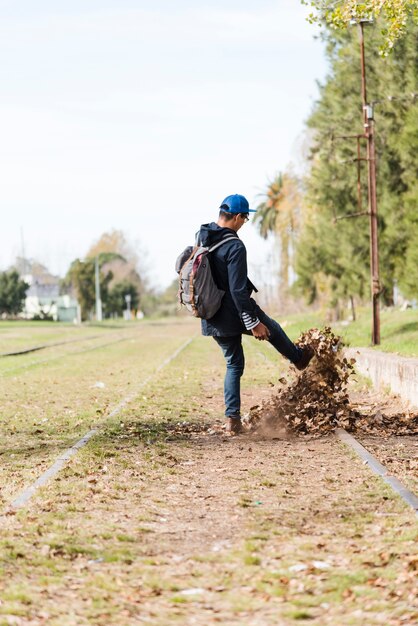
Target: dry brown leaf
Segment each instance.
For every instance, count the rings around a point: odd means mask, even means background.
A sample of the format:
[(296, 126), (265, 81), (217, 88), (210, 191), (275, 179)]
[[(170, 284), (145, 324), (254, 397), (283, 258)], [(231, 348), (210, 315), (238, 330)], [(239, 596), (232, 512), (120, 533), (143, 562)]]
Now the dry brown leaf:
[(309, 434), (313, 436), (321, 436), (341, 427), (349, 431), (356, 430), (378, 435), (409, 435), (418, 433), (418, 415), (407, 412), (396, 417), (384, 415), (376, 406), (350, 405), (348, 386), (350, 377), (354, 372), (355, 358), (346, 359), (343, 354), (343, 342), (341, 337), (333, 333), (329, 326), (322, 329), (312, 328), (299, 338), (297, 344), (302, 347), (309, 345), (314, 349), (315, 357), (307, 368), (293, 382), (280, 377), (279, 382), (282, 386), (266, 401), (261, 406), (253, 407), (245, 420), (250, 430), (273, 434), (278, 431), (285, 431), (296, 434)]

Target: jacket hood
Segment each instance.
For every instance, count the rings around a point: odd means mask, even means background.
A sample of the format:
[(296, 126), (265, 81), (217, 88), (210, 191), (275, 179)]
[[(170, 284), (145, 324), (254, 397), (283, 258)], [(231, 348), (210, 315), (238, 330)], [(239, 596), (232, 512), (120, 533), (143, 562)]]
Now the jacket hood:
[(212, 223), (202, 225), (198, 233), (199, 241), (203, 246), (210, 246), (215, 244), (227, 237), (234, 236), (238, 238), (238, 234), (234, 230), (229, 228), (221, 227), (214, 222), (210, 222)]

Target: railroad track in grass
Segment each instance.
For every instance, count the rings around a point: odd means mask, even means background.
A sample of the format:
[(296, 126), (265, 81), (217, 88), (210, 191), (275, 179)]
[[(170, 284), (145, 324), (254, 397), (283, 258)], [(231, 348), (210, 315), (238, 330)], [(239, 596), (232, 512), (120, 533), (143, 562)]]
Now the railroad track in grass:
[(111, 412), (107, 414), (103, 422), (94, 427), (87, 432), (71, 446), (62, 452), (52, 465), (44, 472), (30, 485), (19, 494), (9, 505), (8, 511), (14, 511), (26, 505), (39, 488), (45, 485), (50, 479), (54, 478), (74, 455), (89, 442), (91, 438), (98, 434), (105, 423), (110, 419), (115, 416), (141, 392), (159, 372), (172, 362), (186, 348), (193, 342), (193, 337), (183, 343), (170, 355), (161, 362), (150, 375), (143, 379), (137, 388), (131, 393), (123, 398)]
[(91, 335), (86, 337), (71, 339), (64, 340), (56, 342), (51, 342), (43, 344), (32, 346), (15, 351), (10, 352), (0, 353), (0, 358), (4, 358), (9, 357), (25, 355), (34, 352), (50, 348), (77, 342), (91, 340), (100, 337), (100, 335)]
[(115, 326), (111, 327), (107, 326), (102, 328), (102, 334), (97, 334), (80, 337), (48, 342), (35, 345), (30, 345), (17, 350), (5, 352), (0, 352), (0, 359), (6, 358), (8, 357), (23, 356), (30, 353), (64, 345), (96, 339), (102, 337), (105, 332), (110, 329), (116, 329), (120, 332), (131, 331), (132, 329), (128, 327), (123, 328)]
[[(30, 346), (17, 350), (0, 353), (0, 359), (23, 356), (31, 353), (51, 348), (58, 347), (70, 344), (79, 343), (100, 338), (104, 335), (90, 335), (83, 337), (51, 342)], [(106, 329), (118, 329), (119, 331), (128, 331), (132, 332), (133, 328), (122, 328), (115, 326), (107, 326)], [(166, 326), (166, 324), (159, 322), (148, 322), (147, 326)], [(145, 327), (145, 326), (141, 326), (141, 330)], [(134, 329), (138, 331), (138, 328)], [(108, 345), (107, 343), (102, 345)]]
[[(0, 362), (0, 372), (0, 376), (17, 372), (65, 358), (96, 350), (110, 346), (125, 341), (133, 340), (137, 335), (132, 333), (126, 336), (112, 335), (116, 338), (107, 341), (98, 343), (92, 346), (86, 347), (80, 350), (70, 351), (72, 350), (65, 350), (58, 355), (54, 354), (46, 358), (15, 365), (15, 366), (3, 369), (1, 364), (8, 362), (4, 360)], [(36, 351), (45, 349), (65, 347), (74, 345), (75, 343), (80, 344), (93, 341), (97, 339), (102, 339), (102, 335), (95, 335), (61, 342), (55, 342), (39, 346), (1, 355), (3, 357), (16, 357), (23, 358), (27, 355), (31, 354)]]
[[(410, 506), (418, 513), (418, 497), (404, 485), (393, 475), (390, 470), (386, 467), (365, 448), (361, 444), (357, 439), (342, 429), (337, 429), (336, 434), (340, 439), (344, 443), (352, 448), (360, 456), (363, 461), (371, 470), (377, 474)], [(67, 460), (89, 441), (91, 437), (97, 433), (99, 429), (95, 428), (88, 432), (72, 446), (65, 451), (47, 472), (44, 473), (36, 482), (34, 488), (30, 487), (30, 493), (53, 476), (63, 467)], [(129, 340), (133, 338), (131, 334), (124, 337), (117, 337), (110, 341), (92, 346), (70, 353), (63, 354), (13, 368), (16, 370), (31, 367), (69, 356), (92, 351), (123, 341)], [(151, 377), (177, 356), (183, 348), (191, 342), (189, 341), (161, 364), (157, 368), (152, 376), (141, 382), (140, 389), (144, 389)], [(130, 400), (125, 398), (108, 417), (110, 417), (116, 414)], [(81, 341), (87, 341), (92, 339), (91, 335), (80, 340)], [(27, 502), (26, 495), (23, 501)], [(93, 339), (97, 339), (96, 335)], [(61, 344), (61, 342), (55, 342)]]
[[(374, 474), (377, 474), (418, 516), (418, 497), (411, 491), (382, 464), (353, 436), (343, 429), (338, 428), (335, 434), (344, 444), (353, 449)], [(68, 461), (100, 431), (100, 425), (89, 431), (61, 454), (49, 468), (44, 472), (30, 485), (25, 489), (10, 503), (8, 510), (16, 510), (25, 506), (40, 487), (44, 486), (48, 481), (56, 476), (64, 467)], [(109, 414), (106, 419), (113, 417), (119, 413), (140, 391), (144, 389), (153, 375), (144, 380), (133, 394), (124, 398)], [(159, 365), (155, 371), (154, 375), (172, 361), (183, 349), (189, 345), (192, 340), (188, 340), (172, 355)]]
[(341, 441), (355, 451), (356, 453), (369, 468), (373, 472), (379, 476), (387, 485), (405, 501), (408, 506), (412, 507), (418, 516), (418, 496), (411, 491), (384, 465), (351, 434), (342, 428), (336, 428), (336, 435)]

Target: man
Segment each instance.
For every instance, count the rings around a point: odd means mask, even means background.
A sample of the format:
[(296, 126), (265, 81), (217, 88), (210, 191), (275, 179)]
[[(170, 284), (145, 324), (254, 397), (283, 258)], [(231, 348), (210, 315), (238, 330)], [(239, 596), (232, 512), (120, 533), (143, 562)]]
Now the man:
[(235, 435), (241, 431), (240, 379), (243, 373), (245, 363), (242, 345), (242, 334), (252, 335), (259, 340), (267, 340), (284, 356), (289, 359), (300, 371), (307, 366), (314, 354), (310, 348), (301, 349), (290, 340), (277, 322), (269, 317), (256, 303), (250, 294), (256, 289), (247, 276), (247, 262), (245, 246), (238, 236), (238, 230), (248, 221), (251, 210), (247, 200), (243, 195), (235, 194), (225, 198), (220, 207), (218, 222), (202, 225), (198, 237), (201, 244), (205, 246), (211, 246), (234, 234), (235, 238), (225, 243), (210, 254), (211, 269), (215, 281), (219, 288), (225, 291), (221, 306), (215, 315), (209, 320), (202, 320), (202, 335), (213, 337), (222, 350), (226, 361), (226, 372), (224, 384), (225, 415), (227, 419), (227, 430)]

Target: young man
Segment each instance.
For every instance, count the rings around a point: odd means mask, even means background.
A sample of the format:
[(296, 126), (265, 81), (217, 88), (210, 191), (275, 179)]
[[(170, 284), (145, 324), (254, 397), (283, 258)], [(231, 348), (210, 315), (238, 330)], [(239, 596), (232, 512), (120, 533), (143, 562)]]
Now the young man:
[(259, 340), (267, 340), (284, 356), (288, 359), (300, 370), (305, 369), (313, 356), (313, 352), (310, 348), (301, 349), (290, 340), (277, 322), (269, 317), (256, 303), (250, 294), (257, 291), (247, 276), (247, 262), (245, 246), (238, 236), (238, 231), (249, 218), (249, 212), (253, 212), (244, 196), (236, 194), (225, 198), (221, 205), (217, 223), (212, 222), (201, 226), (199, 234), (199, 242), (205, 246), (211, 246), (228, 237), (235, 236), (235, 238), (225, 243), (210, 254), (210, 260), (213, 277), (219, 288), (225, 291), (221, 306), (217, 313), (210, 320), (202, 320), (202, 335), (213, 337), (222, 350), (226, 361), (226, 372), (224, 384), (225, 415), (227, 419), (227, 430), (236, 434), (241, 431), (240, 396), (240, 379), (243, 373), (245, 364), (242, 343), (242, 334), (252, 335)]

